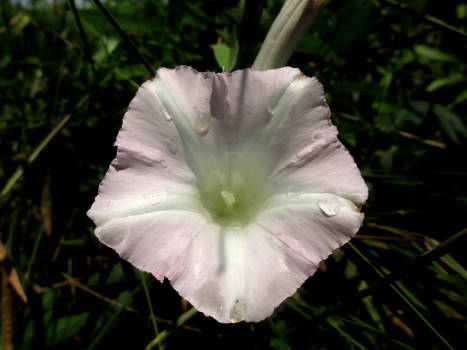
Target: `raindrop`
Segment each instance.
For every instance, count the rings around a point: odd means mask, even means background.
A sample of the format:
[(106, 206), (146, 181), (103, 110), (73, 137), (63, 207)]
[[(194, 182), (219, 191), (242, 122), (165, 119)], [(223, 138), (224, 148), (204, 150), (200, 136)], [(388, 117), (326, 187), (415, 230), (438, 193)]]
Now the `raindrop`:
[(209, 131), (211, 124), (211, 118), (209, 115), (205, 114), (201, 114), (196, 117), (194, 125), (197, 133), (200, 135), (205, 135)]
[(154, 194), (147, 194), (145, 195), (144, 196), (144, 200), (149, 204), (153, 205), (158, 204), (161, 200), (161, 196)]
[(325, 216), (330, 217), (335, 216), (339, 211), (340, 207), (339, 207), (337, 202), (325, 200), (323, 201), (318, 202), (318, 206), (322, 212)]
[(312, 140), (317, 140), (322, 138), (323, 137), (323, 133), (319, 131), (317, 131), (313, 133), (312, 136)]
[(272, 108), (268, 106), (266, 108), (268, 112), (270, 115), (274, 115), (276, 111), (277, 108)]
[(163, 110), (163, 115), (166, 121), (171, 121), (172, 119), (172, 118), (168, 112), (164, 109)]
[(243, 300), (237, 299), (234, 305), (230, 311), (230, 321), (236, 323), (242, 321), (245, 317), (247, 313), (246, 302)]

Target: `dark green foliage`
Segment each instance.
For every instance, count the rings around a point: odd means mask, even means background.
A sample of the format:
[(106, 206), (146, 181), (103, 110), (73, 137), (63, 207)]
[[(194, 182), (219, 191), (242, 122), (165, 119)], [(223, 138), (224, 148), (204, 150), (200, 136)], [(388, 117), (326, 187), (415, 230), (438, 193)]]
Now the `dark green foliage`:
[[(168, 349), (190, 348), (291, 349), (435, 349), (464, 347), (467, 308), (467, 280), (465, 242), (454, 245), (448, 255), (410, 273), (397, 282), (341, 309), (316, 324), (309, 320), (332, 305), (368, 285), (465, 228), (467, 213), (466, 115), (467, 111), (467, 6), (459, 0), (446, 3), (440, 1), (336, 0), (328, 1), (288, 64), (321, 79), (341, 138), (355, 158), (370, 188), (370, 198), (364, 208), (366, 223), (354, 241), (355, 250), (347, 246), (335, 253), (295, 296), (280, 305), (272, 317), (258, 324), (221, 325), (199, 313), (185, 323), (193, 328), (179, 328), (163, 341)], [(113, 145), (124, 113), (139, 84), (152, 77), (136, 55), (92, 1), (76, 1), (85, 37), (81, 33), (68, 1), (18, 1), (0, 0), (0, 184), (2, 188), (20, 165), (24, 170), (15, 185), (2, 196), (0, 210), (0, 233), (28, 297), (27, 305), (15, 298), (15, 341), (18, 349), (144, 348), (156, 336), (145, 292), (147, 286), (159, 332), (164, 332), (186, 309), (168, 283), (161, 284), (143, 276), (93, 237), (93, 223), (85, 216), (115, 151)], [(189, 65), (201, 71), (218, 71), (244, 68), (251, 64), (282, 2), (278, 1), (122, 0), (103, 2), (109, 12), (154, 70), (161, 66)], [(32, 163), (28, 158), (35, 148), (68, 113), (71, 119)], [(51, 220), (52, 230), (47, 232), (45, 220)]]

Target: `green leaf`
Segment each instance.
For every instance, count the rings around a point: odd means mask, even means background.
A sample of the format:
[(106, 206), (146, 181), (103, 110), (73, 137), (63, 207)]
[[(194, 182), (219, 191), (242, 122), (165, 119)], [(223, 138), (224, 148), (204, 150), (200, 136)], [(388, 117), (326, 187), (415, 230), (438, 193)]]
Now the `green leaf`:
[(63, 241), (61, 245), (64, 246), (81, 246), (85, 245), (86, 241), (86, 237), (82, 237), (80, 238), (76, 238), (65, 240)]
[(458, 115), (452, 112), (440, 104), (436, 104), (433, 108), (433, 112), (438, 118), (441, 127), (446, 134), (453, 142), (457, 144), (461, 144), (461, 140), (467, 138), (467, 131), (462, 121)]
[(272, 338), (270, 341), (270, 347), (274, 349), (281, 350), (292, 350), (292, 349), (282, 338), (278, 338)]
[(465, 90), (458, 95), (457, 95), (455, 100), (451, 106), (457, 105), (458, 104), (467, 100), (467, 89), (465, 89)]
[(438, 78), (434, 80), (427, 86), (425, 90), (428, 92), (432, 92), (435, 91), (440, 88), (445, 86), (452, 85), (465, 81), (465, 79), (463, 75), (459, 74), (453, 74), (447, 77), (439, 78)]
[(119, 39), (114, 37), (108, 37), (102, 36), (100, 42), (100, 46), (97, 52), (93, 55), (93, 59), (98, 63), (100, 63), (106, 59), (117, 47), (119, 43)]
[(455, 56), (447, 54), (437, 49), (422, 45), (415, 45), (414, 48), (416, 54), (421, 57), (429, 60), (445, 62), (453, 62), (458, 60)]
[(224, 43), (215, 44), (211, 45), (211, 50), (212, 48), (217, 63), (224, 71), (229, 72), (234, 68), (237, 61), (239, 50), (239, 45), (235, 28), (229, 36), (228, 44)]
[(343, 330), (340, 324), (340, 322), (332, 318), (327, 318), (326, 320), (330, 326), (334, 328), (340, 335), (342, 338), (346, 340), (349, 344), (349, 345), (353, 345), (356, 349), (366, 350), (366, 347), (356, 339), (350, 335), (351, 334)]
[(413, 109), (415, 111), (419, 114), (423, 116), (426, 116), (429, 110), (430, 106), (430, 104), (426, 101), (413, 101), (410, 105)]
[(106, 285), (118, 283), (126, 280), (123, 269), (122, 265), (120, 262), (113, 266), (113, 267), (109, 275), (105, 281)]
[(456, 12), (458, 19), (463, 19), (467, 17), (467, 4), (463, 3), (456, 6)]
[(71, 337), (77, 333), (81, 328), (87, 319), (90, 312), (86, 312), (78, 314), (62, 317), (57, 320), (54, 331), (53, 328), (48, 328), (48, 330), (52, 329), (54, 332), (47, 332), (47, 345), (51, 346), (59, 343)]

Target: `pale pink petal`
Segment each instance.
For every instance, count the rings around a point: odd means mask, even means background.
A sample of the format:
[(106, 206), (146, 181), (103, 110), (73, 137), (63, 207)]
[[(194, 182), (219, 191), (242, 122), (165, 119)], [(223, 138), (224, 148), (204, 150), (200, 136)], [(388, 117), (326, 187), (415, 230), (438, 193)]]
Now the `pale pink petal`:
[(96, 228), (95, 233), (100, 241), (113, 249), (124, 259), (143, 271), (149, 272), (162, 282), (165, 276), (170, 279), (175, 278), (184, 268), (183, 261), (191, 242), (196, 235), (206, 224), (205, 218), (193, 212), (180, 210), (171, 210), (169, 211), (158, 211), (116, 218), (108, 221)]
[(262, 132), (264, 127), (269, 122), (271, 115), (271, 111), (276, 107), (277, 103), (288, 87), (293, 81), (303, 75), (298, 69), (289, 67), (284, 67), (279, 69), (259, 71), (248, 69), (236, 71), (229, 73), (215, 74), (213, 78), (213, 89), (211, 103), (211, 109), (213, 117), (223, 121), (223, 127), (227, 129), (232, 138), (233, 146), (239, 142), (243, 142), (251, 139), (252, 135), (256, 136)]
[(335, 194), (325, 193), (301, 194), (295, 193), (274, 196), (269, 198), (259, 216), (255, 219), (256, 223), (289, 247), (293, 253), (299, 254), (315, 265), (326, 258), (336, 249), (348, 242), (356, 233), (361, 226), (364, 216), (359, 212), (359, 208), (351, 201)]
[(281, 188), (286, 188), (290, 191), (310, 193), (333, 193), (359, 204), (366, 202), (368, 194), (368, 189), (352, 157), (337, 138), (337, 129), (331, 122), (330, 118), (331, 114), (325, 100), (322, 86), (316, 79), (303, 76), (295, 84), (293, 101), (279, 102), (277, 109), (282, 109), (281, 104), (291, 105), (286, 115), (278, 117), (283, 121), (270, 134), (276, 135), (275, 139), (278, 158), (277, 164), (268, 179)]
[(287, 297), (293, 294), (306, 278), (316, 270), (317, 266), (292, 250), (271, 234), (255, 224), (241, 228), (223, 227), (217, 225), (207, 224), (193, 240), (187, 254), (180, 258), (184, 267), (178, 275), (172, 280), (172, 284), (177, 291), (200, 311), (223, 323), (244, 321), (259, 321), (269, 316), (277, 305)]
[(276, 70), (258, 71), (246, 70), (225, 74), (216, 74), (213, 79), (214, 88), (211, 103), (213, 117), (223, 120), (222, 129), (215, 130), (220, 139), (230, 143), (225, 148), (242, 155), (241, 160), (255, 173), (268, 179), (275, 189), (280, 192), (299, 191), (314, 193), (328, 192), (337, 194), (361, 204), (366, 200), (368, 190), (353, 159), (337, 138), (337, 128), (330, 122), (331, 113), (325, 100), (322, 85), (314, 78), (305, 77), (298, 69), (286, 67)]

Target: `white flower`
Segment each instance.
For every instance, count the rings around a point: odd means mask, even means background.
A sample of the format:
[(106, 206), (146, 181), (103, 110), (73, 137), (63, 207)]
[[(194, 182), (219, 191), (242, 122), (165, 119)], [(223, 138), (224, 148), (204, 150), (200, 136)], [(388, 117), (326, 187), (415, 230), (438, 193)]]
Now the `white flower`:
[(317, 79), (304, 76), (299, 70), (288, 67), (273, 70), (257, 71), (248, 69), (227, 73), (200, 73), (191, 68), (183, 66), (173, 70), (160, 68), (155, 79), (143, 84), (131, 103), (116, 141), (117, 154), (99, 188), (99, 193), (88, 214), (97, 226), (95, 233), (101, 242), (116, 250), (121, 256), (140, 269), (152, 273), (159, 281), (168, 278), (176, 290), (199, 310), (221, 322), (259, 321), (270, 315), (276, 306), (293, 293), (317, 269), (319, 262), (348, 241), (359, 229), (364, 217), (358, 210), (367, 198), (367, 188), (353, 159), (337, 138), (337, 129), (332, 124), (321, 86)]

